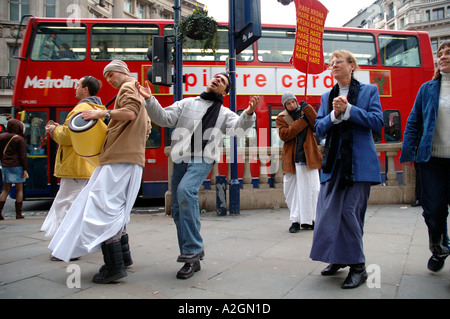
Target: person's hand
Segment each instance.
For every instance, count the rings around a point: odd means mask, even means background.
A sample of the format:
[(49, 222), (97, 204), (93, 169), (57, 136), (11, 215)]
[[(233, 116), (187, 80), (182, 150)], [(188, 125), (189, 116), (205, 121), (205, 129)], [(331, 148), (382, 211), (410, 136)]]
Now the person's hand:
[(152, 95), (151, 89), (150, 89), (148, 80), (145, 80), (145, 87), (141, 86), (138, 81), (135, 81), (135, 86), (139, 92), (145, 99), (149, 99)]
[(258, 96), (254, 96), (250, 102), (247, 109), (246, 108), (246, 112), (248, 115), (252, 115), (258, 105), (260, 101), (260, 97)]
[(335, 110), (335, 114), (336, 118), (340, 113), (345, 113), (345, 112), (347, 108), (348, 100), (347, 102), (347, 97), (343, 96), (339, 96), (335, 98), (334, 97), (332, 104), (334, 112)]
[(49, 124), (51, 125), (46, 125), (45, 128), (47, 134), (49, 134), (55, 129), (57, 125)]
[(104, 110), (99, 108), (94, 105), (92, 106), (96, 109), (92, 110), (86, 110), (81, 112), (81, 117), (85, 120), (99, 119), (104, 118), (107, 112), (107, 110)]

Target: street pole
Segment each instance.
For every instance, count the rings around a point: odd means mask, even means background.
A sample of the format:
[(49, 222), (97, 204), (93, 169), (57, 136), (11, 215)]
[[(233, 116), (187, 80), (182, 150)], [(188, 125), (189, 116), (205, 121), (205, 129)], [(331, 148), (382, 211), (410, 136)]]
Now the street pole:
[[(229, 0), (229, 61), (230, 91), (229, 95), (230, 101), (230, 110), (236, 113), (236, 61), (235, 38), (235, 15), (234, 0)], [(240, 185), (237, 174), (237, 140), (236, 136), (230, 136), (230, 152), (231, 150), (230, 159), (231, 159), (230, 172), (231, 178), (229, 188), (229, 207), (230, 215), (240, 215)]]
[(173, 10), (174, 8), (174, 18), (175, 48), (174, 81), (174, 93), (173, 98), (174, 102), (181, 100), (183, 95), (182, 92), (182, 83), (183, 79), (182, 62), (182, 45), (178, 38), (177, 34), (178, 34), (179, 23), (181, 19), (181, 0), (175, 0)]

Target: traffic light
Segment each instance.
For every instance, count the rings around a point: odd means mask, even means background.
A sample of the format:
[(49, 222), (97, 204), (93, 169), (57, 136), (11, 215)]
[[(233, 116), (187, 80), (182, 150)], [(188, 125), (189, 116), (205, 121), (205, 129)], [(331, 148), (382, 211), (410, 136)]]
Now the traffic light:
[(172, 55), (172, 44), (167, 37), (161, 36), (152, 36), (152, 46), (148, 50), (147, 54), (148, 58), (152, 61), (152, 67), (149, 68), (147, 72), (147, 77), (150, 82), (155, 85), (155, 84), (167, 86), (172, 86), (172, 63), (171, 59)]

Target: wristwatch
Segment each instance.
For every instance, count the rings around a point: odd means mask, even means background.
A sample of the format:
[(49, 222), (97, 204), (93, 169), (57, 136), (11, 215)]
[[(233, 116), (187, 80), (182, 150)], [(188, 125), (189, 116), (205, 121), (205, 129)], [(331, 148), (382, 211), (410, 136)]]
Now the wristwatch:
[(110, 122), (111, 116), (110, 114), (111, 110), (107, 110), (107, 113), (105, 114), (105, 118), (108, 122), (109, 120)]

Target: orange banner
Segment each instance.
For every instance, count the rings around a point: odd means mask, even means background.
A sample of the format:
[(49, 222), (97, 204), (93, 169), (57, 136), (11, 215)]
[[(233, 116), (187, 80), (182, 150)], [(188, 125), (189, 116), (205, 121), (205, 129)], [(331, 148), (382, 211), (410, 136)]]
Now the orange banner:
[(323, 55), (323, 34), (325, 21), (329, 10), (317, 0), (294, 0), (297, 14), (297, 24), (296, 37), (293, 55), (290, 60), (291, 65), (301, 72), (309, 74), (318, 74), (323, 72), (326, 68)]

